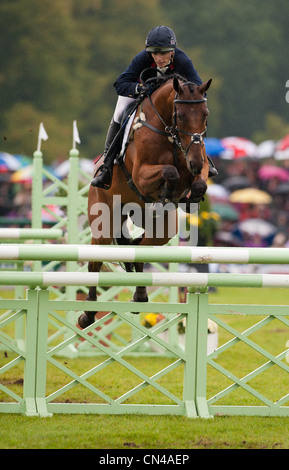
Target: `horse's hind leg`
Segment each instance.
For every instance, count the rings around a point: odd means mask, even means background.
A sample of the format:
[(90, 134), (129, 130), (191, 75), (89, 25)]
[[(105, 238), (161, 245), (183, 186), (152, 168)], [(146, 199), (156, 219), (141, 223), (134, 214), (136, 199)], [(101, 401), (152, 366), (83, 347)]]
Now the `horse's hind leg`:
[[(83, 329), (94, 323), (95, 317), (97, 313), (97, 311), (84, 311), (84, 313), (83, 314), (79, 316), (78, 321), (79, 326)], [(97, 291), (96, 286), (90, 286), (88, 295), (86, 299), (88, 301), (96, 301), (97, 299)], [(102, 264), (101, 262), (89, 262), (88, 265), (88, 271), (91, 272), (99, 272), (101, 268)]]
[[(148, 302), (148, 297), (147, 292), (145, 286), (137, 286), (132, 299), (133, 302)], [(142, 241), (142, 236), (133, 240), (129, 237), (129, 232), (125, 232), (120, 239), (117, 239), (119, 245), (125, 245), (134, 246), (139, 245)], [(144, 263), (124, 263), (126, 272), (143, 272)], [(135, 313), (140, 313), (138, 312), (132, 312)], [(124, 223), (122, 226), (124, 227)]]
[[(136, 302), (148, 302), (148, 298), (147, 291), (145, 286), (137, 286), (133, 296), (133, 301)], [(134, 263), (135, 268), (136, 272), (143, 272), (143, 269), (144, 263)]]

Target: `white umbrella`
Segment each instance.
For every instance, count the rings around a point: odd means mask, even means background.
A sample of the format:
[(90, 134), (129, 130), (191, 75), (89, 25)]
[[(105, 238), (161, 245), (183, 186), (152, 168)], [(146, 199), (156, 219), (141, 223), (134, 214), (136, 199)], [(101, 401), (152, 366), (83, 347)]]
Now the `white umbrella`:
[[(58, 167), (56, 167), (54, 171), (55, 175), (59, 178), (63, 178), (67, 176), (69, 172), (70, 168), (70, 164), (69, 160), (65, 160), (65, 161), (61, 163)], [(94, 169), (94, 162), (91, 160), (84, 158), (83, 158), (79, 160), (79, 162), (80, 168), (84, 171), (90, 174), (92, 174)]]
[(256, 157), (261, 159), (264, 158), (269, 158), (274, 156), (275, 146), (276, 148), (276, 142), (273, 140), (266, 140), (264, 141), (258, 145)]
[(219, 184), (209, 184), (207, 190), (207, 194), (212, 198), (227, 200), (229, 197), (230, 192), (223, 186)]
[(11, 171), (15, 171), (19, 169), (21, 165), (20, 164), (19, 160), (13, 155), (5, 152), (0, 152), (0, 165), (7, 168), (7, 170)]
[(262, 219), (256, 218), (251, 218), (243, 221), (237, 224), (236, 229), (241, 232), (245, 232), (250, 235), (255, 235), (257, 234), (264, 238), (270, 237), (276, 233), (278, 229), (272, 224)]

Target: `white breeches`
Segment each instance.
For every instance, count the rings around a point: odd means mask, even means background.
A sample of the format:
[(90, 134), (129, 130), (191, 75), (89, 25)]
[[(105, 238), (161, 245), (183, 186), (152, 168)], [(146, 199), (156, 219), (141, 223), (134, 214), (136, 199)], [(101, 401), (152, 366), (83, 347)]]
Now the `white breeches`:
[(113, 118), (115, 122), (120, 124), (121, 120), (121, 117), (125, 108), (132, 102), (136, 100), (135, 99), (130, 97), (123, 96), (119, 96), (117, 102), (113, 117)]

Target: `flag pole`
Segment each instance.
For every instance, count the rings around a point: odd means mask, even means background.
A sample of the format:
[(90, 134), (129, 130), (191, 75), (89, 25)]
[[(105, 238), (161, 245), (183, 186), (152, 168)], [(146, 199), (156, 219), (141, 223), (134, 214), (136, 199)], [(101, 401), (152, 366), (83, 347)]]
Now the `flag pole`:
[(48, 136), (44, 127), (43, 122), (41, 122), (39, 127), (38, 140), (37, 151), (40, 152), (41, 150), (41, 142), (42, 140), (46, 141), (48, 138)]
[(73, 122), (73, 150), (76, 150), (76, 143), (80, 144), (81, 142), (79, 136), (77, 125), (77, 123), (75, 119)]

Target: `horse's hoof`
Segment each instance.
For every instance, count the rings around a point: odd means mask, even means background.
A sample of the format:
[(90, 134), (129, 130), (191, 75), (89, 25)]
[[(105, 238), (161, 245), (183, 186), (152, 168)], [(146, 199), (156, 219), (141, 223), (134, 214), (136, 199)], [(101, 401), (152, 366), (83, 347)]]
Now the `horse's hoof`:
[[(136, 294), (134, 294), (133, 299), (132, 298), (131, 302), (148, 302), (148, 300), (149, 300), (147, 295), (141, 296), (141, 297)], [(138, 314), (141, 312), (130, 312), (133, 314)]]
[(148, 298), (147, 294), (142, 295), (134, 293), (132, 301), (135, 302), (148, 302), (149, 299)]
[(94, 317), (89, 316), (85, 313), (81, 314), (78, 319), (78, 324), (81, 329), (84, 329), (94, 323)]

